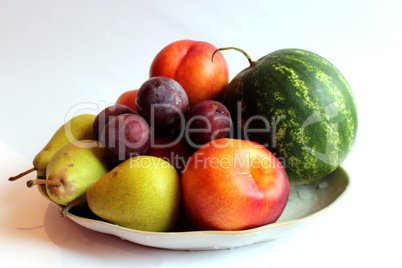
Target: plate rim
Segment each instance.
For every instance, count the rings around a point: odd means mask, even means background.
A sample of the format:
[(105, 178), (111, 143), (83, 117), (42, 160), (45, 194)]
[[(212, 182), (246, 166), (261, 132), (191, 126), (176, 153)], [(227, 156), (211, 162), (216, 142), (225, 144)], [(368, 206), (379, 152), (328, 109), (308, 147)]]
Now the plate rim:
[[(78, 224), (78, 222), (85, 222), (88, 224), (94, 223), (103, 225), (112, 228), (119, 229), (125, 232), (134, 233), (139, 235), (156, 236), (170, 236), (168, 237), (177, 236), (177, 237), (184, 236), (193, 236), (195, 237), (205, 235), (217, 235), (221, 236), (234, 235), (244, 235), (261, 232), (280, 227), (289, 226), (310, 221), (324, 214), (328, 211), (346, 195), (350, 188), (351, 183), (349, 175), (343, 167), (337, 167), (344, 171), (346, 180), (345, 187), (342, 191), (330, 204), (315, 212), (306, 216), (296, 219), (272, 223), (253, 228), (242, 230), (202, 230), (180, 231), (157, 232), (149, 231), (143, 231), (120, 226), (118, 225), (101, 220), (81, 217), (69, 212), (65, 213), (67, 217)], [(53, 204), (57, 206), (60, 210), (64, 207), (54, 202), (49, 198), (43, 185), (38, 185), (39, 192)]]

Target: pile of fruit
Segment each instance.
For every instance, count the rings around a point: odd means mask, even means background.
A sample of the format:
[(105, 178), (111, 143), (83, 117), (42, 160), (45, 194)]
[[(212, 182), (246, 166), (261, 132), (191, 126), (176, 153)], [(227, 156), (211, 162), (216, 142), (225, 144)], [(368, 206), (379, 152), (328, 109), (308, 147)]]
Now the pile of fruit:
[[(354, 97), (344, 77), (331, 63), (315, 53), (298, 49), (280, 49), (254, 62), (243, 50), (231, 47), (218, 49), (206, 42), (182, 40), (168, 45), (158, 53), (151, 65), (149, 78), (138, 89), (124, 92), (113, 105), (106, 108), (96, 115), (84, 114), (76, 116), (62, 126), (33, 161), (34, 168), (10, 179), (15, 180), (35, 169), (38, 179), (28, 181), (28, 186), (43, 185), (50, 200), (64, 207), (63, 212), (84, 200), (92, 212), (102, 220), (132, 229), (163, 232), (172, 230), (184, 216), (198, 230), (241, 230), (273, 223), (280, 217), (288, 201), (290, 185), (309, 183), (324, 177), (340, 166), (351, 150), (357, 134), (357, 113)], [(228, 66), (221, 52), (227, 49), (238, 50), (246, 56), (250, 65), (228, 82)]]

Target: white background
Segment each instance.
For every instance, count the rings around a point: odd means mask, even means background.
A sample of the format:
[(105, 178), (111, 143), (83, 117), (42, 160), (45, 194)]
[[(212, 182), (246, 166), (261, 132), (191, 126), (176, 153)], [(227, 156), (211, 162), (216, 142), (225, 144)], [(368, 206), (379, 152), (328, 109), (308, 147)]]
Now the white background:
[[(103, 266), (124, 267), (229, 267), (236, 266), (259, 267), (263, 264), (267, 267), (366, 267), (400, 267), (402, 263), (400, 259), (400, 194), (402, 175), (397, 171), (400, 166), (401, 139), (400, 128), (401, 53), (402, 5), (400, 1), (241, 1), (237, 0), (211, 1), (107, 1), (103, 0), (37, 1), (0, 0), (0, 193), (0, 263), (13, 267), (99, 267)], [(69, 111), (81, 103), (113, 103), (125, 91), (139, 87), (148, 77), (149, 68), (154, 56), (166, 45), (179, 39), (190, 39), (210, 42), (217, 47), (232, 46), (243, 48), (255, 60), (277, 49), (293, 47), (311, 50), (326, 58), (341, 70), (354, 92), (359, 112), (359, 127), (357, 140), (353, 150), (343, 165), (352, 180), (351, 189), (338, 205), (326, 214), (309, 223), (305, 228), (293, 235), (276, 241), (223, 251), (193, 252), (173, 251), (148, 248), (88, 230), (58, 215), (58, 209), (25, 184), (34, 174), (12, 183), (7, 178), (33, 166), (32, 159), (64, 121)], [(249, 64), (239, 52), (225, 51), (231, 78)]]

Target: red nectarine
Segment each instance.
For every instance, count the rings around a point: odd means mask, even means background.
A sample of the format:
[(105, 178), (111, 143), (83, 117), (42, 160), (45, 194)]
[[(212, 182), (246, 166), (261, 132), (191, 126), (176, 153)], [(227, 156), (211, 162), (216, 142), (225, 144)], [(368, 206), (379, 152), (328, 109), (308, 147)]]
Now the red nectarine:
[(138, 115), (138, 112), (136, 106), (136, 102), (135, 102), (138, 89), (134, 89), (136, 90), (130, 90), (125, 92), (121, 95), (119, 97), (116, 102), (116, 104), (120, 104), (125, 105), (129, 107), (135, 111)]
[(260, 226), (275, 222), (281, 215), (287, 203), (289, 195), (289, 181), (284, 168), (280, 162), (273, 154), (260, 144), (250, 141), (225, 138), (212, 141), (205, 144), (190, 157), (181, 178), (183, 205), (186, 215), (193, 224), (203, 230), (241, 230)]
[(157, 54), (152, 63), (150, 69), (150, 77), (161, 76), (165, 76), (174, 79), (183, 87), (187, 94), (191, 106), (203, 100), (212, 100), (221, 97), (228, 83), (228, 66), (221, 52), (216, 53), (214, 57), (214, 62), (212, 62), (212, 54), (216, 49), (212, 44), (205, 42), (189, 40), (181, 40), (172, 43), (165, 47)]

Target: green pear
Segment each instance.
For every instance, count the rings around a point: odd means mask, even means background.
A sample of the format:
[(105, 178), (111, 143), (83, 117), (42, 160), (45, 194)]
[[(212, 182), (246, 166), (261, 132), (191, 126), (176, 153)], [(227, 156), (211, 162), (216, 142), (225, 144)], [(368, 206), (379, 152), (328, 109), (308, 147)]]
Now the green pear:
[(66, 122), (63, 126), (59, 128), (48, 143), (38, 155), (33, 159), (33, 164), (38, 173), (38, 177), (44, 177), (46, 173), (47, 164), (52, 157), (59, 149), (68, 144), (75, 141), (83, 140), (87, 139), (92, 140), (96, 140), (93, 131), (93, 123), (97, 115), (87, 114), (82, 114), (84, 115), (79, 115)]
[(117, 166), (101, 179), (90, 187), (87, 192), (87, 203), (92, 212), (105, 221), (125, 227), (138, 230), (162, 232), (170, 230), (177, 224), (180, 214), (180, 201), (181, 195), (179, 175), (174, 167), (166, 161), (157, 157), (141, 155), (126, 160)]
[(86, 195), (87, 189), (111, 170), (113, 166), (108, 158), (105, 150), (98, 141), (90, 140), (84, 140), (71, 143), (61, 148), (49, 161), (46, 172), (46, 180), (40, 180), (42, 179), (28, 181), (28, 187), (38, 184), (46, 184), (46, 190), (48, 195), (54, 202), (64, 206), (77, 199)]
[(9, 178), (10, 182), (11, 181), (15, 180), (31, 172), (36, 170), (39, 177), (45, 178), (46, 174), (46, 170), (48, 163), (51, 158), (59, 149), (68, 144), (74, 141), (87, 139), (91, 140), (95, 140), (95, 136), (93, 132), (93, 123), (97, 115), (87, 114), (83, 114), (77, 116), (73, 118), (67, 122), (57, 130), (45, 147), (37, 154), (33, 161), (33, 168), (26, 171), (16, 176)]

